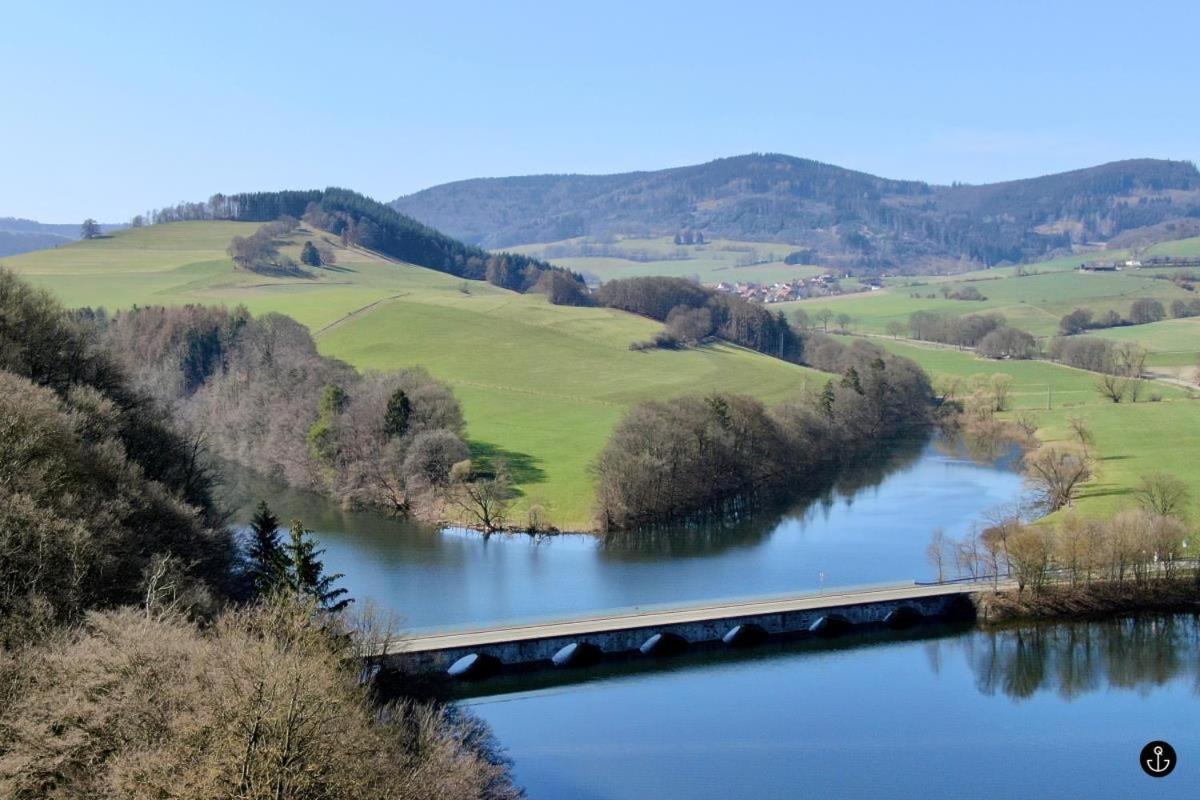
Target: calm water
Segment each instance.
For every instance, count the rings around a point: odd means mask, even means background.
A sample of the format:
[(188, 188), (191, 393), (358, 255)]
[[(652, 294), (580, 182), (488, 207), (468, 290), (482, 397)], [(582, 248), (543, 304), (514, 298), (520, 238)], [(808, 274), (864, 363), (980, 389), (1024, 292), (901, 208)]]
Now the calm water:
[(802, 590), (933, 577), (924, 552), (934, 528), (942, 528), (951, 537), (962, 533), (988, 510), (1017, 501), (1023, 492), (1020, 478), (1005, 463), (984, 465), (930, 443), (913, 447), (846, 479), (835, 490), (783, 513), (762, 514), (745, 523), (625, 535), (605, 540), (593, 535), (563, 535), (536, 539), (523, 535), (496, 535), (486, 539), (473, 531), (436, 531), (369, 513), (348, 513), (318, 497), (248, 480), (237, 488), (244, 520), (249, 500), (265, 496), (282, 520), (300, 517), (320, 537), (330, 571), (346, 573), (343, 583), (360, 602), (367, 599), (400, 614), (409, 628), (467, 625), (503, 620), (564, 615), (595, 610), (791, 592)]
[[(797, 645), (736, 660), (695, 661), (670, 670), (602, 677), (587, 683), (470, 700), (465, 704), (487, 721), (514, 761), (515, 776), (533, 799), (618, 800), (622, 798), (920, 798), (1195, 798), (1200, 790), (1200, 624), (1193, 615), (1112, 622), (942, 634), (925, 640), (867, 640), (818, 651)], [(1165, 779), (1150, 779), (1137, 768), (1140, 748), (1155, 738), (1171, 742), (1179, 756), (1179, 767)]]
[[(533, 798), (740, 798), (1195, 797), (1200, 786), (1199, 702), (1200, 629), (1194, 616), (1176, 616), (1110, 623), (1013, 629), (997, 633), (927, 629), (913, 637), (864, 637), (673, 660), (662, 670), (633, 664), (581, 673), (554, 673), (478, 688), (493, 694), (465, 702), (489, 724), (514, 761), (515, 775)], [(297, 516), (319, 533), (330, 569), (343, 573), (352, 595), (402, 613), (411, 628), (460, 625), (624, 607), (789, 592), (834, 586), (932, 577), (923, 552), (935, 527), (957, 537), (990, 510), (1022, 499), (1021, 481), (1006, 463), (987, 465), (944, 451), (936, 443), (911, 449), (848, 479), (823, 497), (739, 525), (698, 527), (612, 538), (574, 535), (535, 540), (519, 535), (484, 537), (470, 531), (438, 531), (369, 514), (345, 512), (317, 497), (246, 479), (229, 499), (242, 503), (265, 496), (284, 520)], [(1180, 752), (1181, 765), (1169, 778), (1153, 781), (1137, 769), (1138, 751), (1151, 739), (1166, 739)]]

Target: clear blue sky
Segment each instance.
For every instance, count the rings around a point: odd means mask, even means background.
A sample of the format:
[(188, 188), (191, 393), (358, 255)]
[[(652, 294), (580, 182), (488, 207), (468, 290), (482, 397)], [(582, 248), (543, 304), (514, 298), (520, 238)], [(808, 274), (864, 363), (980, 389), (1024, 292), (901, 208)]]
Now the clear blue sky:
[(1197, 2), (777, 2), (426, 2), (155, 3), (16, 1), (7, 5), (0, 33), (0, 214), (73, 222), (87, 216), (118, 222), (147, 207), (205, 198), (214, 192), (343, 185), (384, 200), (434, 184), (468, 177), (553, 172), (610, 172), (680, 165), (752, 151), (786, 152), (892, 177), (978, 182), (1029, 176), (1127, 157), (1200, 158), (1200, 72), (1196, 59)]

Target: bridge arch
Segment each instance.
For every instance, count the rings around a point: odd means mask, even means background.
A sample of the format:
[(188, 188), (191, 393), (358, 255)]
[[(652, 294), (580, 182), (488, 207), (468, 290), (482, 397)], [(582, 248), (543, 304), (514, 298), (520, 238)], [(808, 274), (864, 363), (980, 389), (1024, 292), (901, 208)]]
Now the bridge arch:
[(747, 647), (759, 644), (768, 638), (768, 632), (759, 625), (752, 623), (742, 623), (735, 626), (725, 633), (721, 640), (726, 644), (735, 647)]
[(555, 667), (581, 667), (593, 664), (601, 657), (602, 651), (595, 645), (585, 641), (578, 641), (566, 645), (557, 651), (551, 659)]
[(647, 638), (639, 648), (640, 652), (644, 655), (658, 657), (675, 655), (686, 649), (688, 645), (688, 641), (678, 634), (667, 632), (658, 632)]

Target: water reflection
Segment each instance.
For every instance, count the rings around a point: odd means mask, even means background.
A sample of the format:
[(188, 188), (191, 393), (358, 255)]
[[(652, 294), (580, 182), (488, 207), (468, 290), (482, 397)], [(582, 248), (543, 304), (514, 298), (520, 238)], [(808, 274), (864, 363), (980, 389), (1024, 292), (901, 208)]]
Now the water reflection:
[(999, 631), (981, 632), (954, 642), (963, 649), (980, 691), (988, 695), (999, 693), (1017, 700), (1029, 699), (1039, 692), (1052, 692), (1067, 700), (1108, 687), (1147, 693), (1152, 689), (1185, 677), (1200, 690), (1200, 617), (1193, 615), (1151, 615), (1113, 621), (1016, 627)]
[[(855, 468), (844, 471), (834, 482), (813, 493), (798, 492), (785, 503), (778, 503), (758, 508), (753, 514), (737, 518), (686, 525), (662, 526), (610, 533), (601, 539), (606, 556), (613, 558), (642, 557), (686, 557), (719, 553), (730, 549), (756, 545), (775, 533), (784, 522), (791, 522), (804, 526), (819, 518), (827, 519), (839, 501), (851, 507), (857, 493), (879, 486), (891, 475), (915, 465), (932, 446), (926, 439), (910, 439), (896, 443), (873, 458), (864, 461)], [(938, 444), (936, 449), (953, 458), (964, 458), (963, 452), (952, 452), (955, 446)]]
[(1151, 785), (1154, 797), (1194, 798), (1197, 768), (1184, 754), (1200, 752), (1196, 715), (1200, 710), (1200, 620), (1191, 614), (1099, 622), (1015, 627), (997, 631), (928, 629), (898, 637), (885, 635), (692, 659), (651, 671), (611, 671), (570, 687), (557, 682), (503, 687), (504, 694), (473, 698), (465, 703), (490, 724), (514, 760), (516, 777), (532, 797), (687, 798), (898, 797), (1147, 797), (1148, 780), (1136, 764), (1144, 742), (1164, 738), (1180, 752), (1180, 769), (1170, 780)]
[(754, 515), (737, 523), (646, 531), (605, 539), (591, 535), (561, 535), (539, 540), (520, 534), (483, 537), (470, 531), (440, 530), (377, 514), (345, 510), (315, 494), (288, 489), (244, 472), (227, 488), (225, 502), (240, 509), (234, 519), (246, 521), (257, 498), (265, 498), (282, 520), (300, 518), (318, 534), (330, 571), (345, 573), (344, 584), (359, 601), (370, 599), (406, 619), (410, 627), (437, 627), (575, 614), (597, 610), (815, 590), (821, 588), (932, 577), (925, 553), (931, 531), (941, 527), (949, 537), (961, 536), (987, 512), (1023, 496), (1021, 477), (1002, 465), (981, 464), (952, 451), (944, 453), (936, 442), (923, 446), (916, 442), (847, 475), (828, 491), (799, 505)]

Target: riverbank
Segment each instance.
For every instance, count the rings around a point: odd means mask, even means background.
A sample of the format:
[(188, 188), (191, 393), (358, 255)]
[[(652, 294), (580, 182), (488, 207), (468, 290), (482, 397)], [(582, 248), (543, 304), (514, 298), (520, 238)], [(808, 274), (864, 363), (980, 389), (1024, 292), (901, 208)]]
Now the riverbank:
[(973, 595), (979, 625), (984, 628), (1017, 622), (1034, 621), (1063, 621), (1108, 619), (1131, 614), (1151, 612), (1183, 612), (1200, 613), (1200, 581), (1192, 573), (1175, 578), (1158, 578), (1146, 581), (1108, 581), (1074, 585), (1057, 585), (1046, 587), (1039, 591), (1010, 589)]

